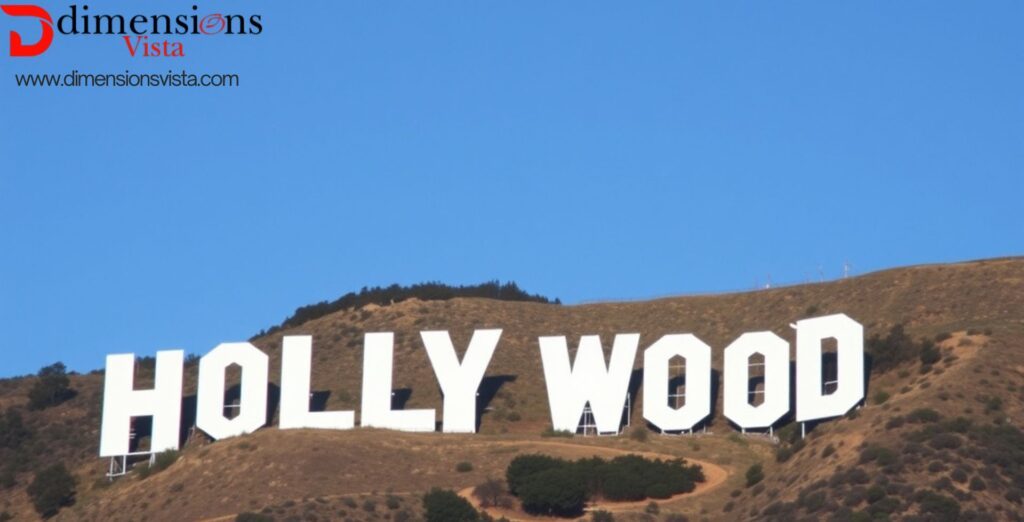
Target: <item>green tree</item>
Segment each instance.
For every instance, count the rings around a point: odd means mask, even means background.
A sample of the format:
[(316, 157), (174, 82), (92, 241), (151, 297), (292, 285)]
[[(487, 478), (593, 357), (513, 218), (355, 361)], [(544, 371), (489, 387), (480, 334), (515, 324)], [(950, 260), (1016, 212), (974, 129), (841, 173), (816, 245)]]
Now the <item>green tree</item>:
[(575, 470), (569, 467), (560, 467), (545, 470), (531, 476), (529, 480), (520, 486), (519, 494), (524, 510), (532, 514), (551, 515), (569, 517), (581, 516), (587, 494), (580, 476)]
[(569, 461), (542, 455), (525, 455), (513, 459), (506, 472), (509, 488), (522, 502), (525, 510), (533, 513), (575, 517), (582, 512), (582, 505), (588, 497), (598, 497), (613, 501), (636, 501), (648, 498), (668, 498), (676, 494), (693, 491), (698, 483), (706, 480), (700, 465), (688, 465), (684, 459), (648, 459), (638, 455), (623, 455), (607, 461), (598, 457)]
[(19, 447), (23, 442), (31, 437), (31, 433), (25, 425), (19, 412), (13, 409), (9, 409), (2, 415), (0, 415), (0, 448), (8, 448), (15, 449)]
[(931, 365), (940, 361), (942, 356), (940, 350), (930, 341), (922, 341), (919, 356), (920, 361), (925, 365)]
[(865, 341), (865, 350), (871, 361), (871, 372), (881, 373), (892, 369), (900, 364), (911, 360), (922, 351), (922, 346), (917, 343), (906, 333), (902, 324), (895, 324), (885, 336), (873, 335)]
[(535, 454), (529, 455), (522, 455), (513, 459), (506, 470), (506, 481), (509, 491), (514, 495), (519, 495), (519, 488), (530, 476), (545, 470), (561, 467), (567, 464), (566, 461), (545, 455)]
[(37, 373), (37, 378), (28, 394), (30, 409), (39, 410), (58, 405), (74, 396), (75, 392), (70, 387), (70, 382), (67, 376), (65, 364), (58, 362), (52, 365), (44, 367)]
[(423, 501), (426, 522), (476, 522), (480, 521), (480, 516), (470, 503), (451, 490), (435, 488), (423, 496)]
[(74, 503), (75, 487), (74, 479), (62, 463), (58, 463), (42, 470), (36, 474), (27, 491), (37, 512), (44, 518), (48, 518), (54, 515), (63, 507)]

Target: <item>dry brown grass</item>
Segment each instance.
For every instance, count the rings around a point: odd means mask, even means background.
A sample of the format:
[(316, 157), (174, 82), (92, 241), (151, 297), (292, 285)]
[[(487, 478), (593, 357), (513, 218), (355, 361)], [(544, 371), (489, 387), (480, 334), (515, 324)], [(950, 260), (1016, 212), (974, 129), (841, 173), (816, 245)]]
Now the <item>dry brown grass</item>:
[[(414, 435), (366, 430), (337, 433), (300, 430), (284, 432), (271, 427), (244, 438), (184, 449), (182, 461), (142, 482), (130, 476), (104, 488), (96, 484), (107, 464), (96, 457), (102, 376), (86, 375), (72, 378), (80, 396), (58, 407), (25, 415), (41, 434), (73, 434), (47, 438), (43, 454), (68, 463), (79, 479), (78, 503), (57, 518), (92, 520), (188, 520), (270, 508), (294, 514), (310, 498), (321, 516), (338, 508), (315, 502), (315, 497), (338, 498), (348, 495), (422, 492), (434, 485), (461, 489), (502, 473), (504, 464), (519, 451), (528, 451), (549, 422), (546, 392), (536, 339), (542, 335), (568, 335), (572, 347), (582, 334), (599, 334), (608, 346), (614, 333), (641, 332), (641, 348), (667, 333), (693, 332), (714, 347), (714, 366), (720, 367), (722, 348), (745, 331), (770, 330), (792, 341), (791, 321), (813, 314), (844, 312), (864, 324), (868, 334), (884, 334), (892, 324), (903, 323), (913, 336), (932, 337), (941, 332), (955, 332), (942, 345), (944, 359), (927, 374), (919, 374), (917, 361), (872, 378), (867, 396), (882, 388), (892, 395), (884, 405), (867, 404), (856, 419), (842, 419), (817, 426), (805, 448), (784, 464), (774, 462), (772, 446), (758, 439), (733, 437), (718, 404), (709, 437), (690, 438), (651, 436), (643, 443), (625, 437), (571, 440), (588, 446), (676, 455), (714, 463), (733, 473), (723, 486), (669, 508), (699, 518), (730, 520), (747, 516), (751, 507), (791, 497), (804, 486), (855, 460), (861, 443), (891, 439), (884, 427), (887, 418), (921, 407), (931, 407), (947, 416), (964, 415), (987, 418), (975, 396), (997, 390), (1005, 399), (1000, 415), (1018, 419), (1024, 412), (1024, 259), (997, 260), (895, 269), (841, 281), (745, 293), (659, 299), (654, 301), (561, 306), (468, 299), (434, 302), (407, 301), (400, 304), (336, 313), (254, 342), (271, 356), (271, 380), (278, 381), (281, 336), (300, 333), (314, 335), (313, 389), (329, 391), (328, 409), (358, 409), (363, 332), (396, 331), (396, 387), (413, 390), (406, 407), (441, 407), (440, 393), (417, 332), (447, 328), (461, 353), (475, 328), (504, 328), (504, 333), (487, 375), (515, 377), (500, 388), (476, 436)], [(23, 489), (31, 477), (22, 475), (14, 489), (0, 492), (0, 510), (33, 519)], [(745, 491), (734, 499), (729, 492), (742, 488), (742, 472), (754, 461), (765, 462), (764, 492)], [(0, 381), (0, 406), (22, 407), (28, 379)], [(976, 504), (993, 509), (1002, 501), (987, 493), (976, 495)], [(454, 473), (454, 465), (462, 460), (474, 463), (472, 473)], [(195, 392), (194, 369), (186, 374), (186, 394)], [(633, 422), (641, 423), (642, 391), (635, 404)], [(820, 455), (828, 444), (836, 451), (825, 460)], [(729, 514), (721, 510), (730, 501), (736, 506)], [(908, 477), (926, 485), (927, 476)], [(138, 385), (145, 386), (149, 377), (141, 374)]]

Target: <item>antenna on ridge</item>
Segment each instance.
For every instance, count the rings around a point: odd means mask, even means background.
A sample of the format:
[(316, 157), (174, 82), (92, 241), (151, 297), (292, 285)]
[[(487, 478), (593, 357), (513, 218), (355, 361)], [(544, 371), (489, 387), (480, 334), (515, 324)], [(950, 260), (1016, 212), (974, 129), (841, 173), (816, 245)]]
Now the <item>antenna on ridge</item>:
[(850, 263), (848, 261), (844, 261), (843, 270), (844, 273), (843, 278), (846, 279), (849, 277), (849, 271), (851, 267)]

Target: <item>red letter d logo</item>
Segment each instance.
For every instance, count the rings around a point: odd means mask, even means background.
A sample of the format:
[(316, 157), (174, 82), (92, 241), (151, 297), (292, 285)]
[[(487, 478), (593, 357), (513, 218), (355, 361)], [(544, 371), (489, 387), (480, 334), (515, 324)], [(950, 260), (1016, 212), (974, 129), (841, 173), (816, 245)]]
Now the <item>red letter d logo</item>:
[(37, 56), (45, 52), (52, 42), (54, 34), (51, 17), (48, 12), (38, 6), (30, 5), (0, 5), (1, 10), (11, 16), (31, 16), (39, 19), (42, 29), (42, 34), (39, 41), (30, 45), (23, 45), (21, 35), (14, 31), (10, 31), (10, 55), (17, 57)]

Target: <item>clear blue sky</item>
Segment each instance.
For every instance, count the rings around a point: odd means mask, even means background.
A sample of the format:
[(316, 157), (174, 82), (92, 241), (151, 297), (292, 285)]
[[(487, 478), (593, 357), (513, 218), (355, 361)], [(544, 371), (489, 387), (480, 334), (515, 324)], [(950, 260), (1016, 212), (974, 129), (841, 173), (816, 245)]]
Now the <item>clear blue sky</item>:
[[(31, 42), (34, 23), (0, 15), (0, 354), (0, 375), (25, 374), (59, 360), (80, 371), (103, 367), (105, 353), (181, 348), (202, 354), (221, 341), (240, 340), (283, 319), (296, 307), (371, 285), (426, 281), (470, 283), (497, 278), (570, 302), (749, 289), (770, 278), (778, 284), (839, 276), (847, 259), (856, 274), (892, 266), (1024, 254), (1024, 4), (1018, 1), (794, 2), (416, 2), (199, 2), (200, 10), (262, 14), (264, 33), (254, 37), (185, 37), (186, 59), (131, 59), (119, 37), (56, 37), (50, 50), (36, 59), (7, 57), (7, 31), (17, 29)], [(136, 71), (238, 72), (243, 86), (233, 89), (30, 89), (14, 87), (13, 72), (119, 72)], [(191, 2), (88, 2), (93, 13), (189, 13)], [(56, 17), (68, 4), (39, 0)]]

